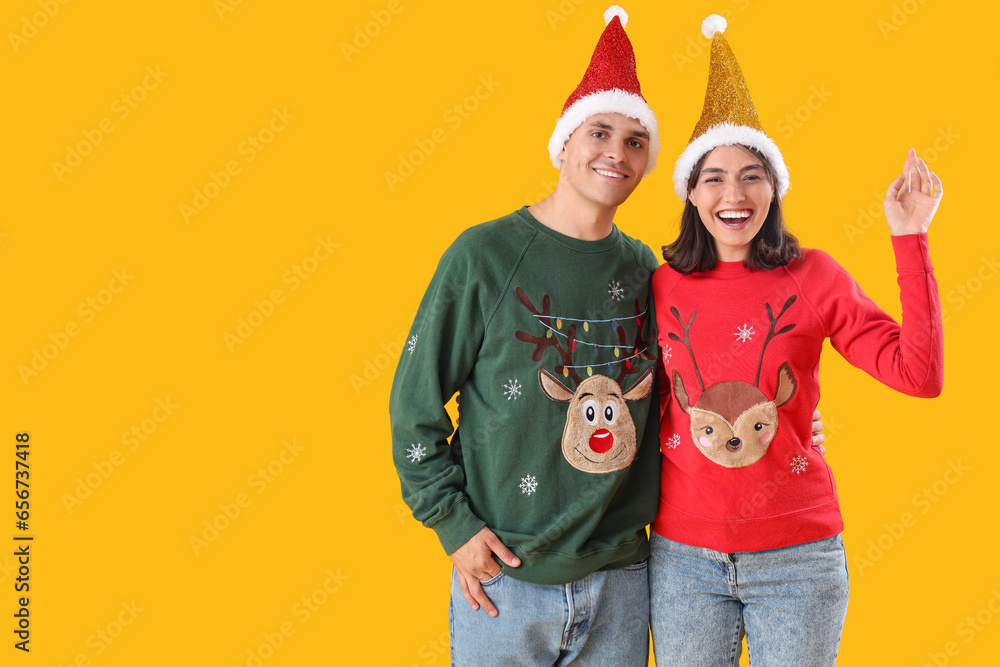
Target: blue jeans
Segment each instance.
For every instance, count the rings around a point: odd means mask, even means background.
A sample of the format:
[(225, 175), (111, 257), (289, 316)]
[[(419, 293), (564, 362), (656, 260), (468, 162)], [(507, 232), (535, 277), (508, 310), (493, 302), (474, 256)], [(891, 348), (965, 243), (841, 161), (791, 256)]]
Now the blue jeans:
[(835, 665), (848, 602), (848, 572), (841, 536), (778, 549), (728, 554), (674, 542), (652, 532), (649, 570), (653, 648), (657, 666), (709, 667), (738, 666), (742, 635), (746, 634), (750, 664), (754, 667), (817, 667)]
[(498, 609), (498, 616), (492, 619), (484, 610), (473, 611), (461, 593), (456, 574), (453, 569), (449, 614), (452, 666), (502, 665), (506, 667), (522, 666), (559, 665), (645, 667), (648, 663), (648, 630), (649, 608), (647, 565), (646, 560), (623, 569), (596, 572), (578, 581), (563, 585), (540, 585), (517, 580), (502, 573), (482, 584), (483, 590)]

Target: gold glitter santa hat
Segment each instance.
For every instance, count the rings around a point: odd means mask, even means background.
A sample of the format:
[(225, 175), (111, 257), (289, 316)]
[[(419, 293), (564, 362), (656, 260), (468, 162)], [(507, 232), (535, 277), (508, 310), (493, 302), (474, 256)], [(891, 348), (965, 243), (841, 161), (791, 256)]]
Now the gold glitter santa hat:
[(561, 169), (561, 161), (558, 156), (573, 131), (592, 116), (605, 113), (618, 113), (638, 120), (650, 135), (647, 164), (643, 176), (648, 175), (655, 166), (660, 144), (656, 116), (642, 96), (637, 75), (633, 48), (624, 30), (628, 20), (628, 14), (620, 6), (611, 6), (603, 13), (606, 27), (595, 49), (589, 66), (582, 81), (567, 100), (548, 143), (550, 158), (554, 166)]
[(759, 150), (773, 166), (777, 174), (776, 193), (780, 200), (789, 188), (789, 175), (780, 151), (775, 143), (764, 132), (739, 65), (723, 33), (728, 25), (722, 16), (713, 13), (702, 22), (702, 33), (712, 41), (708, 85), (702, 114), (687, 147), (677, 161), (673, 177), (676, 193), (683, 202), (687, 200), (687, 183), (694, 167), (701, 157), (718, 146), (741, 144)]

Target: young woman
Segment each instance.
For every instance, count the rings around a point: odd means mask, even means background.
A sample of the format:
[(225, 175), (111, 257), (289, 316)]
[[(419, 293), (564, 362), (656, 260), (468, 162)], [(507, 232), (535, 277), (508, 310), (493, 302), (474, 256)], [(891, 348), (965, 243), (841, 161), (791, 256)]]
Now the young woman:
[(651, 538), (650, 585), (653, 639), (657, 665), (738, 665), (741, 635), (746, 634), (752, 665), (835, 665), (847, 605), (848, 575), (841, 534), (843, 527), (832, 473), (811, 441), (811, 416), (819, 399), (818, 364), (824, 338), (849, 361), (898, 391), (927, 398), (940, 394), (942, 378), (941, 314), (925, 233), (942, 198), (941, 180), (910, 150), (901, 175), (890, 185), (883, 204), (895, 254), (903, 311), (902, 326), (879, 309), (840, 265), (822, 251), (803, 249), (784, 226), (780, 202), (788, 186), (788, 174), (777, 146), (763, 133), (740, 70), (721, 32), (726, 25), (707, 21), (702, 30), (713, 39), (711, 72), (704, 114), (675, 170), (675, 187), (685, 203), (678, 240), (663, 249), (666, 263), (653, 276), (663, 373), (661, 377), (661, 501)]

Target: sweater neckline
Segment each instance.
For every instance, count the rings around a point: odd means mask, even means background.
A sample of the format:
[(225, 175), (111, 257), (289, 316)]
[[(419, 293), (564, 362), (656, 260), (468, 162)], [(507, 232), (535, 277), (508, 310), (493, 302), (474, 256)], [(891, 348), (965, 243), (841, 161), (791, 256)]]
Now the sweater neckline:
[(742, 261), (731, 261), (733, 262), (716, 261), (713, 271), (723, 274), (730, 274), (728, 275), (749, 273), (750, 269), (747, 268)]
[(516, 212), (521, 220), (530, 227), (540, 233), (545, 235), (560, 244), (576, 252), (589, 253), (596, 253), (603, 252), (616, 246), (620, 241), (621, 233), (614, 223), (610, 233), (602, 239), (593, 241), (583, 240), (568, 236), (550, 228), (538, 221), (528, 210), (526, 205)]

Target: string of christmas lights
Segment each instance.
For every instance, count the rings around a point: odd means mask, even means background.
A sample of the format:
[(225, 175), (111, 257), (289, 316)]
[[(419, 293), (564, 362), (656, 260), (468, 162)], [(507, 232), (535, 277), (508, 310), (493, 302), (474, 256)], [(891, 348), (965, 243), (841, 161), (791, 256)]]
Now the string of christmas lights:
[[(548, 330), (546, 335), (549, 336), (554, 333), (568, 339), (568, 335), (561, 331), (563, 320), (571, 322), (583, 322), (583, 327), (585, 332), (589, 332), (589, 323), (606, 323), (610, 322), (613, 330), (617, 331), (619, 318), (588, 320), (566, 317), (549, 316), (535, 314), (535, 318)], [(575, 341), (595, 348), (595, 355), (597, 348), (618, 348), (622, 346), (618, 345), (607, 345), (595, 343), (578, 338)], [(641, 322), (641, 318), (645, 316), (647, 311), (644, 311), (632, 317), (636, 320), (638, 326)], [(542, 321), (543, 319), (556, 320), (556, 329)]]
[[(590, 331), (590, 323), (610, 323), (613, 331), (617, 331), (619, 318), (599, 319), (584, 319), (535, 314), (536, 319), (546, 328), (546, 337), (557, 335), (568, 339), (568, 334), (562, 332), (563, 321), (582, 323), (584, 331)], [(578, 343), (591, 347), (595, 357), (601, 349), (613, 349), (615, 356), (620, 358), (607, 362), (601, 362), (598, 366), (605, 365), (609, 374), (613, 372), (613, 365), (625, 363), (627, 367), (631, 369), (631, 360), (641, 357), (649, 348), (648, 346), (640, 350), (634, 350), (632, 355), (625, 357), (621, 357), (623, 346), (619, 344), (613, 345), (595, 343), (578, 338), (574, 340), (573, 350)], [(586, 369), (588, 376), (593, 375), (593, 364), (583, 364), (579, 365), (563, 365), (565, 375), (569, 369)], [(645, 310), (634, 316), (637, 325), (641, 325), (642, 318), (647, 314)], [(552, 320), (556, 320), (556, 328), (541, 320)]]

